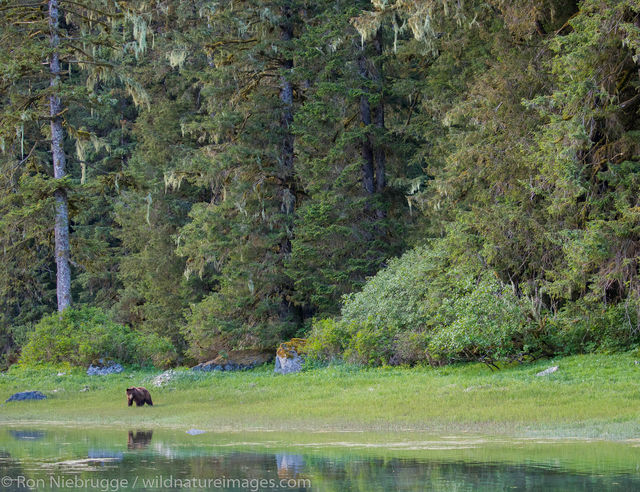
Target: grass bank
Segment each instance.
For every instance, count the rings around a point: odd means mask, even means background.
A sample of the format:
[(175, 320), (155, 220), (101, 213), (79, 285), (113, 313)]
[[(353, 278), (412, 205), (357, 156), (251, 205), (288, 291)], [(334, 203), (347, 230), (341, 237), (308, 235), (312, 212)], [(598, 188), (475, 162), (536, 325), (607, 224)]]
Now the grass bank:
[[(367, 369), (349, 366), (317, 368), (286, 376), (275, 375), (270, 367), (235, 373), (195, 373), (186, 369), (177, 369), (175, 378), (160, 388), (152, 387), (152, 380), (161, 371), (129, 370), (117, 375), (88, 377), (80, 369), (32, 368), (13, 368), (0, 376), (0, 401), (18, 391), (39, 390), (48, 395), (48, 400), (6, 403), (0, 407), (0, 423), (49, 423), (87, 426), (193, 428), (222, 431), (373, 431), (378, 432), (417, 431), (441, 434), (455, 432), (522, 437), (628, 439), (640, 436), (640, 367), (637, 354), (575, 356), (542, 361), (527, 365), (515, 365), (495, 372), (480, 363), (434, 368), (389, 368)], [(153, 395), (154, 407), (126, 407), (125, 387), (139, 385), (148, 387)], [(560, 370), (548, 376), (536, 377), (536, 372), (558, 364)]]

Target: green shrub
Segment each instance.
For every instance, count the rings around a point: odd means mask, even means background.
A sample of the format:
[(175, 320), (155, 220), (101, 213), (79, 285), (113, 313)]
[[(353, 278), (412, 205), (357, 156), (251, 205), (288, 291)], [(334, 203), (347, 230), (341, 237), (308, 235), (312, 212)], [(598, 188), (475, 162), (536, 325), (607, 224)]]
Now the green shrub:
[(531, 348), (531, 324), (525, 302), (514, 294), (512, 287), (503, 285), (476, 257), (467, 255), (468, 248), (461, 247), (465, 240), (462, 235), (454, 245), (441, 240), (416, 248), (389, 262), (389, 266), (368, 281), (361, 292), (345, 296), (341, 319), (336, 321), (324, 320), (315, 323), (311, 338), (315, 354), (321, 357), (329, 353), (335, 358), (337, 351), (342, 350), (344, 359), (369, 365), (392, 364), (440, 363), (463, 360), (479, 360), (492, 361), (516, 358)]
[[(17, 325), (7, 326), (4, 330), (0, 330), (0, 346), (4, 347), (4, 351), (0, 355), (0, 371), (6, 370), (19, 359), (20, 347), (24, 346), (28, 339), (29, 333), (33, 331), (34, 327), (33, 323), (26, 323)], [(3, 317), (0, 315), (0, 325), (2, 325)]]
[(484, 278), (466, 295), (451, 298), (442, 304), (435, 317), (439, 320), (438, 326), (433, 333), (427, 349), (434, 359), (444, 359), (448, 361), (463, 360), (476, 360), (497, 361), (511, 358), (523, 352), (529, 326), (524, 303), (516, 297), (511, 288), (503, 285), (495, 279)]
[(341, 358), (349, 338), (349, 335), (344, 323), (331, 319), (325, 319), (314, 322), (311, 333), (307, 338), (307, 344), (305, 350), (307, 358), (314, 360), (320, 360), (331, 361), (338, 358)]
[(122, 363), (144, 365), (152, 364), (161, 367), (169, 365), (175, 356), (175, 350), (169, 340), (154, 334), (144, 334), (135, 332), (110, 320), (102, 310), (95, 308), (66, 309), (63, 313), (54, 313), (45, 317), (35, 326), (35, 330), (29, 334), (27, 342), (22, 351), (20, 363), (24, 365), (34, 365), (40, 363), (67, 363), (77, 366), (86, 366), (102, 358), (111, 359)]
[(553, 316), (549, 315), (544, 319), (542, 328), (538, 336), (540, 343), (544, 345), (548, 353), (563, 355), (601, 351), (608, 351), (625, 350), (639, 343), (637, 313), (637, 306), (630, 301), (606, 306), (597, 302), (588, 302), (582, 299), (575, 302), (568, 303)]
[(341, 357), (347, 361), (368, 365), (434, 363), (439, 364), (457, 361), (484, 361), (490, 363), (542, 356), (565, 355), (583, 352), (623, 350), (631, 348), (640, 341), (638, 325), (638, 305), (630, 300), (608, 305), (583, 298), (566, 303), (557, 313), (540, 313), (533, 309), (526, 295), (516, 295), (515, 288), (500, 281), (494, 271), (467, 252), (473, 249), (464, 247), (464, 235), (454, 244), (439, 240), (409, 251), (399, 258), (390, 261), (388, 267), (369, 279), (361, 291), (345, 296), (340, 319), (315, 321), (309, 339), (311, 357), (327, 360)]
[(497, 360), (516, 356), (522, 351), (528, 328), (528, 321), (524, 304), (515, 296), (511, 287), (506, 287), (485, 269), (476, 257), (465, 256), (468, 249), (459, 246), (464, 242), (463, 238), (452, 245), (440, 240), (406, 252), (402, 257), (389, 261), (389, 266), (368, 281), (361, 292), (345, 296), (341, 319), (336, 321), (324, 320), (315, 323), (311, 338), (315, 354), (321, 357), (330, 352), (333, 358), (341, 348), (345, 360), (371, 365), (392, 364), (440, 363), (455, 360)]
[(387, 365), (391, 362), (393, 355), (393, 339), (397, 331), (387, 326), (378, 327), (372, 324), (368, 324), (361, 327), (354, 332), (344, 353), (344, 359), (349, 362), (359, 364), (375, 366), (382, 365)]
[(343, 298), (342, 320), (347, 323), (363, 324), (371, 323), (377, 326), (388, 326), (400, 329), (411, 329), (424, 325), (429, 317), (429, 311), (433, 309), (440, 300), (432, 295), (432, 279), (442, 273), (447, 267), (447, 262), (441, 250), (433, 245), (426, 245), (407, 252), (401, 257), (390, 260), (388, 266), (369, 279), (360, 292), (349, 294)]
[(397, 333), (394, 338), (392, 351), (393, 353), (389, 361), (391, 365), (414, 365), (422, 362), (428, 360), (428, 354), (427, 349), (430, 338), (429, 334), (425, 331), (417, 331), (411, 330)]

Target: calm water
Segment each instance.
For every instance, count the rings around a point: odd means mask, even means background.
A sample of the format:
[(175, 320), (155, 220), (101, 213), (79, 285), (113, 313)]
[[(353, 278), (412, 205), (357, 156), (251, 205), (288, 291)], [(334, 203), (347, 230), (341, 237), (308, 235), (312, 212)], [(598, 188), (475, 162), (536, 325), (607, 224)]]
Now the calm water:
[(0, 429), (0, 490), (178, 490), (186, 488), (194, 490), (258, 490), (383, 491), (402, 490), (411, 491), (434, 490), (459, 491), (498, 490), (542, 490), (547, 491), (594, 490), (640, 491), (640, 443), (632, 442), (525, 440), (499, 440), (465, 436), (443, 436), (436, 438), (407, 433), (385, 435), (357, 433), (323, 434), (284, 434), (272, 432), (259, 434), (226, 434), (208, 433), (193, 435), (175, 431), (140, 429), (15, 428)]

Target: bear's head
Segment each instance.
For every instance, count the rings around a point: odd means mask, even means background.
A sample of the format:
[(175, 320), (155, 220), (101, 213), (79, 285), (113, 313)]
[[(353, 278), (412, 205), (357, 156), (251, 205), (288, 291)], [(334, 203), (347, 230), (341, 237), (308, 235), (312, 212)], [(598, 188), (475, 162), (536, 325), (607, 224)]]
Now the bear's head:
[(134, 397), (135, 391), (136, 393), (136, 389), (135, 387), (131, 387), (126, 389), (126, 393), (128, 402), (131, 403), (131, 402)]

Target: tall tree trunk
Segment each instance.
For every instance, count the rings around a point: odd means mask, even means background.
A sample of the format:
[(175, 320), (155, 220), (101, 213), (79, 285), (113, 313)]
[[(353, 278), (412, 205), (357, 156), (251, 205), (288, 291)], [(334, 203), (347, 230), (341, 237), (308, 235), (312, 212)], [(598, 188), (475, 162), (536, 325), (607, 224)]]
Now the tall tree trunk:
[[(372, 80), (376, 83), (378, 90), (378, 95), (379, 99), (374, 112), (375, 125), (378, 130), (378, 141), (375, 142), (376, 190), (377, 194), (383, 192), (386, 185), (385, 173), (386, 169), (386, 155), (384, 145), (379, 140), (384, 133), (385, 128), (383, 76), (382, 71), (382, 62), (380, 61), (377, 66), (374, 66), (372, 70)], [(374, 41), (374, 45), (375, 51), (378, 56), (382, 56), (382, 44), (381, 33), (379, 30)]]
[[(49, 0), (49, 16), (50, 42), (52, 49), (50, 61), (50, 85), (53, 91), (50, 97), (51, 135), (51, 148), (53, 159), (54, 178), (58, 180), (63, 179), (66, 175), (64, 149), (63, 151), (64, 136), (61, 115), (61, 102), (56, 90), (60, 82), (60, 68), (58, 48), (59, 44), (59, 36), (58, 31), (60, 14), (58, 0)], [(68, 198), (65, 189), (57, 189), (55, 193), (55, 256), (57, 271), (57, 296), (58, 310), (62, 311), (71, 304), (71, 280), (70, 263)]]
[[(296, 203), (295, 171), (294, 164), (294, 137), (291, 130), (294, 117), (293, 102), (293, 88), (291, 83), (284, 74), (280, 80), (280, 86), (279, 97), (282, 103), (282, 111), (280, 124), (282, 129), (281, 158), (282, 189), (280, 190), (282, 202), (281, 210), (286, 214), (284, 226), (287, 232), (281, 243), (280, 253), (283, 257), (283, 264), (292, 250), (291, 235), (293, 228), (293, 213)], [(294, 288), (292, 280), (288, 278), (281, 287), (282, 293), (282, 299), (280, 305), (280, 319), (300, 320), (300, 313), (291, 302), (290, 298)], [(282, 22), (280, 26), (280, 40), (287, 42), (293, 39), (293, 29), (291, 15), (291, 9), (289, 5), (284, 5), (281, 10), (282, 16)], [(281, 62), (281, 68), (285, 71), (291, 71), (293, 67), (293, 59), (286, 59)]]
[[(373, 194), (375, 190), (374, 185), (374, 155), (373, 151), (372, 138), (371, 134), (367, 131), (362, 140), (362, 156), (363, 160), (362, 169), (362, 181), (364, 190), (368, 194)], [(363, 88), (364, 93), (360, 98), (360, 117), (362, 125), (366, 127), (371, 125), (371, 116), (370, 103), (366, 93), (368, 89), (364, 83)], [(369, 76), (369, 71), (367, 65), (367, 60), (363, 52), (358, 59), (359, 73), (362, 78), (367, 80)]]
[[(378, 102), (374, 110), (374, 122), (377, 129), (375, 143), (374, 157), (375, 159), (375, 185), (376, 193), (382, 193), (386, 185), (386, 179), (385, 175), (386, 169), (386, 153), (384, 145), (381, 139), (385, 132), (384, 93), (382, 67), (382, 61), (380, 60), (372, 66), (371, 76), (377, 87), (378, 93)], [(374, 43), (375, 54), (379, 57), (382, 55), (382, 44), (381, 31), (378, 31)], [(376, 214), (378, 219), (382, 219), (386, 216), (386, 212), (381, 208), (376, 208)]]
[[(291, 132), (291, 126), (293, 122), (293, 88), (291, 82), (283, 75), (280, 81), (280, 88), (279, 97), (283, 104), (281, 119), (281, 125), (283, 137), (281, 155), (282, 164), (283, 200), (283, 211), (288, 214), (292, 213), (295, 204), (294, 159), (294, 138)], [(290, 41), (293, 36), (293, 28), (291, 24), (291, 16), (290, 7), (284, 6), (282, 9), (283, 20), (280, 37), (282, 41)], [(281, 65), (284, 70), (289, 71), (293, 68), (293, 60), (287, 59), (282, 61)], [(286, 253), (290, 252), (290, 241)]]
[[(384, 147), (380, 142), (377, 142), (375, 150), (376, 188), (376, 192), (380, 193), (384, 191), (386, 184), (385, 173), (386, 169), (386, 155)], [(385, 126), (384, 119), (384, 107), (382, 99), (381, 99), (376, 108), (375, 113), (375, 124), (381, 135), (384, 131)]]
[[(365, 81), (374, 82), (378, 95), (378, 101), (372, 111), (370, 101), (366, 94), (371, 89), (367, 83), (363, 84), (364, 93), (360, 99), (360, 112), (361, 122), (365, 127), (372, 125), (372, 119), (377, 130), (375, 135), (367, 131), (362, 141), (362, 153), (363, 161), (362, 172), (363, 188), (367, 194), (382, 193), (386, 185), (385, 171), (386, 165), (386, 156), (383, 143), (380, 141), (385, 129), (382, 70), (375, 62), (367, 58), (365, 54), (365, 49), (363, 45), (361, 54), (358, 59), (359, 74)], [(373, 42), (374, 53), (379, 57), (382, 53), (382, 40), (379, 32)], [(382, 218), (385, 213), (381, 210), (376, 210), (378, 217)]]

